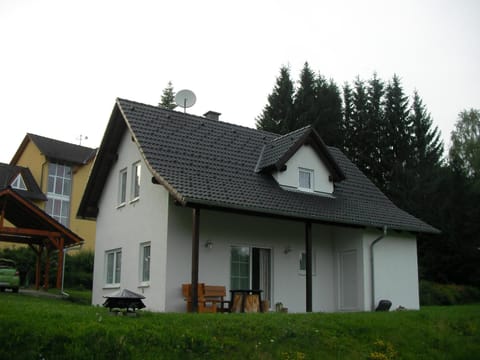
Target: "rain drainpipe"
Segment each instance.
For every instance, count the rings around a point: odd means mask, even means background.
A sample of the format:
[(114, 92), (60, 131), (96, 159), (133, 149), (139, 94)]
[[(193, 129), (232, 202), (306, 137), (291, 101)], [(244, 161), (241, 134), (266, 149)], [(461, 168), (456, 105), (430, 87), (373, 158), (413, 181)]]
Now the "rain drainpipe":
[(387, 236), (387, 228), (386, 224), (383, 228), (383, 233), (378, 237), (371, 243), (370, 247), (371, 277), (371, 303), (372, 311), (376, 310), (375, 309), (375, 277), (374, 256), (374, 245), (381, 241), (383, 239)]

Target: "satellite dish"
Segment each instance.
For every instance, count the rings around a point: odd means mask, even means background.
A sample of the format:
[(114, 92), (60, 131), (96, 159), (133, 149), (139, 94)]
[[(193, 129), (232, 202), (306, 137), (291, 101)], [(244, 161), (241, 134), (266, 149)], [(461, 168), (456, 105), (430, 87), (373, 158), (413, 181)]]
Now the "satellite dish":
[(183, 108), (185, 113), (186, 109), (186, 108), (190, 108), (194, 105), (196, 101), (196, 97), (194, 93), (190, 90), (184, 89), (185, 90), (181, 90), (176, 94), (175, 99), (175, 103), (179, 106)]

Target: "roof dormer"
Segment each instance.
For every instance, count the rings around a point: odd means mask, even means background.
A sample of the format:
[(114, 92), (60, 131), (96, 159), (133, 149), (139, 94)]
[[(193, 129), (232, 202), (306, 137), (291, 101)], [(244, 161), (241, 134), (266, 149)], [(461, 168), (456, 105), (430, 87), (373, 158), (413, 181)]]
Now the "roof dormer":
[(314, 129), (308, 126), (276, 138), (264, 145), (256, 168), (256, 172), (270, 173), (284, 189), (315, 193), (328, 194), (332, 194), (334, 190), (334, 183), (342, 181), (345, 176), (326, 146)]

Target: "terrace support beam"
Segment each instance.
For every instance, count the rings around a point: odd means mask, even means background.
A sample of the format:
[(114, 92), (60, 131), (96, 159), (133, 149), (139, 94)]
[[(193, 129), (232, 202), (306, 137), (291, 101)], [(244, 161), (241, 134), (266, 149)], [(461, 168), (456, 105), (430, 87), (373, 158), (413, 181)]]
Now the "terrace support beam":
[(56, 287), (57, 289), (61, 289), (62, 285), (63, 263), (64, 265), (64, 239), (62, 236), (59, 240), (58, 259), (57, 274), (56, 283)]
[(192, 303), (192, 312), (198, 312), (198, 283), (199, 261), (199, 239), (200, 217), (200, 208), (193, 208), (192, 213), (193, 220), (192, 227), (192, 242), (191, 279)]
[(305, 222), (305, 240), (306, 262), (306, 312), (312, 312), (312, 226), (311, 222)]

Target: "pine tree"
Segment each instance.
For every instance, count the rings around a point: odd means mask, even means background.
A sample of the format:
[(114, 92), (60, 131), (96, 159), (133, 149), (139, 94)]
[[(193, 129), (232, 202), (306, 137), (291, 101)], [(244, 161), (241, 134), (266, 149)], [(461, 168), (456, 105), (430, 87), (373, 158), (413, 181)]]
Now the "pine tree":
[(385, 181), (385, 190), (395, 198), (400, 198), (407, 183), (408, 178), (407, 169), (411, 169), (412, 161), (411, 141), (413, 136), (413, 130), (412, 121), (409, 115), (409, 111), (408, 97), (405, 95), (398, 76), (394, 75), (391, 81), (387, 85), (385, 98), (385, 132), (384, 136), (386, 148), (382, 157)]
[(160, 102), (158, 105), (160, 107), (171, 110), (175, 109), (177, 106), (175, 102), (175, 94), (172, 83), (173, 82), (169, 81), (167, 87), (163, 90)]
[(425, 169), (433, 166), (437, 167), (441, 165), (444, 149), (440, 134), (438, 127), (433, 127), (432, 119), (421, 99), (417, 91), (414, 91), (413, 100), (409, 115), (413, 130), (413, 140), (412, 138), (413, 156), (414, 156), (412, 165), (417, 170), (419, 174)]
[(351, 159), (360, 169), (366, 173), (370, 172), (368, 157), (369, 155), (366, 151), (366, 144), (371, 140), (367, 131), (368, 113), (368, 101), (364, 82), (358, 77), (357, 78), (354, 83), (352, 98), (353, 102), (353, 109), (351, 125), (352, 134), (351, 135)]
[(375, 72), (372, 77), (368, 82), (367, 89), (367, 114), (365, 136), (369, 139), (364, 145), (365, 153), (369, 156), (366, 160), (368, 163), (368, 175), (377, 185), (381, 186), (384, 182), (383, 174), (384, 172), (382, 161), (382, 151), (385, 146), (384, 137), (385, 132), (384, 111), (384, 97), (385, 91), (383, 81), (378, 78)]
[(294, 86), (290, 76), (290, 71), (288, 67), (282, 66), (280, 70), (280, 75), (276, 80), (276, 84), (272, 92), (268, 97), (268, 103), (265, 107), (261, 115), (256, 118), (256, 128), (280, 134), (284, 134), (288, 132), (292, 122), (293, 106)]
[(316, 92), (316, 80), (315, 73), (310, 68), (308, 62), (305, 62), (304, 66), (300, 74), (299, 86), (295, 94), (294, 101), (294, 115), (293, 119), (294, 123), (292, 123), (288, 130), (292, 131), (296, 129), (301, 128), (307, 125), (314, 124), (317, 120), (317, 114), (315, 110)]
[(324, 142), (329, 145), (337, 146), (341, 146), (340, 128), (342, 120), (342, 102), (339, 89), (332, 79), (328, 81), (321, 75), (319, 74), (316, 80), (315, 89), (315, 101), (314, 106), (315, 120), (313, 124), (314, 127), (321, 136)]
[(353, 161), (354, 155), (354, 151), (352, 145), (352, 140), (354, 136), (354, 125), (353, 121), (354, 113), (353, 96), (353, 92), (349, 84), (345, 83), (343, 87), (343, 100), (342, 119), (340, 127), (340, 131), (342, 135), (342, 139), (341, 144), (342, 148), (348, 157)]

